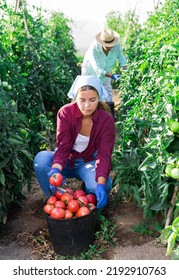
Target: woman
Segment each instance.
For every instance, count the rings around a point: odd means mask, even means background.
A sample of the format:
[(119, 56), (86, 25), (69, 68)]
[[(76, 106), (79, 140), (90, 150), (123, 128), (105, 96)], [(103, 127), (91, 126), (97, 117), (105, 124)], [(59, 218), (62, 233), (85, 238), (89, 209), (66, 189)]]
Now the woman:
[(77, 76), (68, 94), (69, 97), (75, 101), (62, 107), (57, 114), (57, 133), (56, 137), (57, 143), (57, 148), (55, 152), (49, 151), (43, 151), (38, 153), (34, 160), (34, 168), (39, 183), (44, 193), (48, 197), (51, 193), (49, 187), (49, 177), (55, 173), (60, 173), (67, 178), (76, 178), (83, 181), (85, 185), (85, 189), (86, 193), (95, 193), (97, 198), (97, 207), (102, 208), (107, 205), (108, 199), (108, 192), (111, 190), (112, 182), (109, 175), (111, 168), (111, 156), (115, 139), (115, 126), (113, 116), (104, 110), (101, 100), (105, 99), (106, 92), (99, 79), (94, 76)]

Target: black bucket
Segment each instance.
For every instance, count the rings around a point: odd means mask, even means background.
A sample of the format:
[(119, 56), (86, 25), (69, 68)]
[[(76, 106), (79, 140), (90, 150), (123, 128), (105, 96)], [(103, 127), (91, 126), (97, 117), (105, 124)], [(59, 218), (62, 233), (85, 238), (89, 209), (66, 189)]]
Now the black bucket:
[(74, 255), (78, 255), (91, 244), (93, 243), (95, 234), (96, 220), (96, 209), (93, 209), (89, 214), (84, 216), (75, 218), (67, 219), (63, 219), (57, 220), (52, 218), (46, 214), (45, 214), (47, 222), (50, 240), (51, 240), (54, 250), (57, 254), (64, 255), (72, 256)]

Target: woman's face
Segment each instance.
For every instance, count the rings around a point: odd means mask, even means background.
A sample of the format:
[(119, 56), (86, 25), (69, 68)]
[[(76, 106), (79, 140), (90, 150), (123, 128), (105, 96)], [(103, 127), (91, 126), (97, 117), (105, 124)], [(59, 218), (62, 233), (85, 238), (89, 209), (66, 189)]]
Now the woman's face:
[(76, 100), (79, 108), (81, 112), (84, 117), (88, 117), (92, 115), (95, 111), (97, 108), (99, 100), (98, 93), (94, 90), (89, 89), (85, 90), (80, 90), (78, 91)]

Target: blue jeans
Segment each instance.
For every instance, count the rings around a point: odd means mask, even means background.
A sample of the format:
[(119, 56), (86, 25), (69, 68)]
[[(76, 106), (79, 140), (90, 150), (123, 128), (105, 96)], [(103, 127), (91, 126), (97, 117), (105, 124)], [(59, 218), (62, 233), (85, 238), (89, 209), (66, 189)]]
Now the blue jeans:
[[(96, 175), (95, 166), (95, 160), (85, 163), (82, 158), (80, 158), (75, 160), (75, 163), (73, 168), (70, 167), (69, 160), (67, 163), (65, 167), (62, 171), (62, 175), (66, 178), (75, 178), (79, 180), (82, 180), (85, 184), (85, 192), (88, 193), (95, 193), (96, 187), (97, 187), (97, 183), (95, 179)], [(49, 179), (47, 175), (47, 174), (50, 170), (52, 164), (54, 153), (53, 151), (41, 151), (35, 156), (34, 161), (34, 166), (35, 174), (40, 185), (46, 197), (49, 197), (51, 194), (49, 188)], [(109, 176), (106, 185), (107, 193), (111, 190), (112, 186), (112, 182), (110, 178)]]

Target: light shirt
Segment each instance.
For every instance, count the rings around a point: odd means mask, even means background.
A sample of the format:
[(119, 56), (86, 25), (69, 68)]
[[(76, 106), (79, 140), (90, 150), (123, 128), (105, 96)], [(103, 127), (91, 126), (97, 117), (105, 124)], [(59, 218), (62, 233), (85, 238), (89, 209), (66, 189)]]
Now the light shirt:
[(107, 56), (103, 51), (102, 46), (96, 40), (94, 41), (93, 41), (91, 45), (87, 51), (84, 57), (84, 59), (82, 65), (82, 75), (96, 75), (101, 81), (103, 83), (109, 80), (109, 77), (104, 76), (107, 72), (112, 73), (113, 68), (116, 62), (117, 61), (118, 61), (121, 67), (125, 66), (127, 63), (121, 47), (120, 44), (115, 45), (109, 52)]
[(90, 137), (89, 136), (85, 136), (79, 133), (73, 146), (73, 149), (76, 151), (81, 153), (82, 152), (87, 148), (89, 141)]

